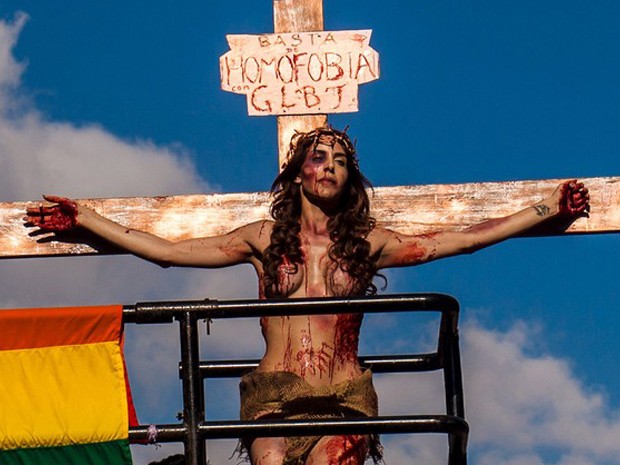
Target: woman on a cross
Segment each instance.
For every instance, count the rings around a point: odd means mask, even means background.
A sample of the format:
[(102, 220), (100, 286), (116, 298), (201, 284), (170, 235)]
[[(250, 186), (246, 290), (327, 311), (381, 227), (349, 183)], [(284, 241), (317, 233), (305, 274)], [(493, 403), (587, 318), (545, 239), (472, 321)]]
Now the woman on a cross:
[[(293, 137), (288, 164), (273, 183), (272, 219), (248, 224), (222, 236), (198, 238), (174, 242), (120, 225), (69, 199), (49, 196), (44, 198), (53, 204), (28, 210), (28, 223), (46, 231), (61, 232), (76, 228), (86, 229), (133, 254), (163, 266), (184, 266), (216, 268), (244, 263), (252, 264), (257, 273), (261, 299), (369, 295), (378, 291), (372, 280), (382, 268), (416, 265), (441, 258), (472, 252), (507, 239), (552, 218), (575, 218), (589, 210), (589, 195), (583, 184), (573, 180), (561, 184), (551, 196), (513, 215), (487, 221), (462, 231), (439, 231), (421, 235), (406, 235), (377, 226), (369, 211), (368, 181), (360, 172), (354, 146), (345, 133), (329, 128), (322, 128)], [(374, 416), (378, 414), (376, 396), (370, 373), (358, 364), (358, 343), (362, 314), (264, 317), (260, 322), (267, 349), (257, 369), (241, 379), (241, 419), (275, 418), (294, 419)], [(368, 456), (380, 460), (380, 447), (376, 436), (343, 435), (339, 436), (278, 438), (247, 438), (242, 441), (253, 465), (361, 465)]]

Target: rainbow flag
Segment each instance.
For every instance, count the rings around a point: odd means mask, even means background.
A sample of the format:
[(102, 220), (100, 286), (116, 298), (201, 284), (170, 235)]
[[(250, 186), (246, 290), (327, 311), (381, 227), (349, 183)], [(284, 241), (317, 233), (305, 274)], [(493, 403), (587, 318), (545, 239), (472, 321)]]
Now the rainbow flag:
[(130, 392), (122, 352), (122, 306), (112, 306), (6, 310), (0, 310), (0, 465), (112, 465), (132, 463), (128, 440), (128, 427), (137, 423)]

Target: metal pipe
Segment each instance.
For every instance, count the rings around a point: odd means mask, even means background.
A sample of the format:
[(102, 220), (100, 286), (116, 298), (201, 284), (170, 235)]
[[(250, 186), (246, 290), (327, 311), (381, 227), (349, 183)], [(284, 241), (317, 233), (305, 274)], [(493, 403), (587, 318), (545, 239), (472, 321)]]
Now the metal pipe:
[(344, 434), (366, 434), (372, 432), (379, 434), (388, 433), (396, 434), (401, 433), (442, 433), (463, 436), (469, 432), (469, 425), (461, 418), (453, 416), (442, 415), (438, 416), (425, 415), (423, 416), (393, 416), (373, 418), (343, 418), (323, 420), (258, 420), (250, 422), (233, 421), (211, 422), (200, 426), (200, 430), (204, 438), (210, 439), (236, 438), (245, 436), (260, 437), (303, 436), (317, 436)]
[[(462, 384), (462, 376), (460, 362), (460, 355), (458, 339), (458, 332), (455, 332), (445, 338), (444, 353), (445, 357), (444, 370), (444, 377), (446, 404), (446, 408), (448, 415), (455, 415), (460, 418), (464, 418), (465, 414), (464, 409), (464, 400)], [(449, 443), (449, 452), (448, 465), (460, 465), (466, 463), (466, 458), (467, 436), (463, 436), (450, 434), (448, 439)]]
[[(217, 439), (236, 438), (246, 436), (264, 437), (329, 435), (342, 434), (367, 434), (372, 432), (379, 434), (436, 433), (450, 434), (463, 438), (467, 437), (469, 430), (469, 426), (463, 418), (446, 415), (411, 415), (407, 416), (388, 416), (373, 418), (343, 418), (320, 420), (266, 420), (244, 421), (212, 421), (199, 424), (198, 429), (203, 439)], [(182, 425), (157, 425), (157, 442), (177, 442), (183, 439), (186, 433), (186, 428)], [(147, 439), (149, 434), (147, 426), (130, 427), (130, 440), (135, 441)]]
[[(359, 357), (359, 362), (362, 367), (369, 368), (375, 373), (397, 373), (431, 371), (437, 370), (441, 368), (438, 357), (436, 353), (429, 354), (397, 355)], [(259, 362), (258, 358), (253, 360), (212, 360), (206, 361), (202, 360), (199, 365), (200, 375), (203, 379), (238, 377), (258, 367)], [(181, 376), (183, 363), (179, 363), (179, 376)]]
[(180, 328), (181, 352), (184, 371), (182, 378), (183, 392), (183, 422), (185, 429), (184, 441), (186, 461), (187, 465), (205, 465), (206, 457), (205, 444), (199, 433), (199, 425), (204, 419), (204, 398), (203, 383), (199, 371), (199, 353), (197, 323), (195, 315), (192, 311), (186, 311), (177, 316)]
[(431, 293), (427, 294), (405, 294), (374, 297), (278, 299), (268, 300), (226, 300), (218, 301), (209, 299), (193, 301), (159, 302), (147, 302), (123, 306), (124, 321), (139, 323), (162, 323), (171, 322), (176, 313), (189, 311), (195, 314), (197, 319), (221, 319), (266, 316), (285, 316), (319, 314), (394, 312), (440, 311), (447, 316), (448, 320), (453, 326), (458, 313), (458, 302), (450, 296)]

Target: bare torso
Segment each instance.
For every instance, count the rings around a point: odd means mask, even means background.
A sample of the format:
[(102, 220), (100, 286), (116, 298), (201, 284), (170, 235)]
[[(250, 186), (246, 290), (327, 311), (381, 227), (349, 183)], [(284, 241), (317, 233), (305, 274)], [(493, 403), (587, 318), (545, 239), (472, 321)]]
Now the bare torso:
[[(261, 317), (261, 326), (266, 345), (266, 351), (259, 365), (258, 371), (286, 371), (295, 373), (313, 385), (329, 385), (352, 379), (360, 375), (361, 371), (358, 361), (358, 344), (362, 315), (358, 314), (322, 315), (273, 317)], [(285, 262), (279, 269), (279, 278), (283, 295), (289, 298), (342, 296), (351, 295), (351, 279), (347, 274), (338, 269), (328, 256), (329, 238), (324, 235), (303, 233), (300, 234), (304, 262), (296, 267)], [(262, 276), (262, 263), (253, 262), (259, 273)]]

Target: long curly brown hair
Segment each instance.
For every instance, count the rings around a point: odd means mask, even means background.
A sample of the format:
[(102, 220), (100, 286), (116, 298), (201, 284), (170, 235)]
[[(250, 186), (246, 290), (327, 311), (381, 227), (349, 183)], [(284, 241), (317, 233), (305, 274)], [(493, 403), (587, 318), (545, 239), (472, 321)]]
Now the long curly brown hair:
[(369, 295), (377, 293), (377, 287), (372, 281), (377, 271), (377, 263), (370, 256), (370, 244), (366, 238), (375, 225), (375, 220), (369, 214), (369, 198), (365, 188), (372, 188), (371, 183), (360, 171), (354, 146), (345, 132), (326, 127), (306, 133), (297, 133), (292, 139), (289, 154), (289, 161), (275, 180), (271, 188), (274, 198), (271, 208), (271, 214), (275, 222), (271, 233), (270, 244), (265, 250), (263, 256), (263, 289), (266, 297), (286, 297), (280, 287), (279, 272), (281, 265), (293, 266), (295, 274), (304, 260), (299, 235), (300, 231), (301, 202), (300, 185), (294, 181), (298, 176), (307, 154), (315, 149), (320, 139), (330, 136), (333, 143), (341, 143), (347, 156), (348, 179), (336, 214), (329, 218), (327, 226), (331, 242), (328, 251), (329, 258), (334, 265), (330, 267), (328, 278), (332, 280), (335, 272), (339, 269), (347, 275), (351, 281), (347, 286), (346, 295)]

